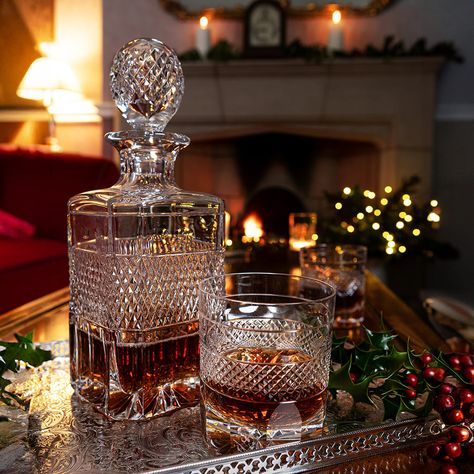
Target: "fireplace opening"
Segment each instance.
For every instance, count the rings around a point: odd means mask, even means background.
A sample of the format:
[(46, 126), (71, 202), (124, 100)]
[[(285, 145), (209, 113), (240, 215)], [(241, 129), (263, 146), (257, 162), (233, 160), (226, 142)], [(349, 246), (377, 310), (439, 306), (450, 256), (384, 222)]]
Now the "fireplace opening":
[(258, 215), (262, 222), (263, 230), (266, 235), (287, 238), (289, 237), (288, 226), (288, 217), (290, 213), (297, 212), (303, 212), (307, 210), (300, 198), (291, 191), (282, 187), (275, 186), (262, 189), (258, 191), (250, 197), (245, 207), (244, 215), (244, 219), (250, 215)]

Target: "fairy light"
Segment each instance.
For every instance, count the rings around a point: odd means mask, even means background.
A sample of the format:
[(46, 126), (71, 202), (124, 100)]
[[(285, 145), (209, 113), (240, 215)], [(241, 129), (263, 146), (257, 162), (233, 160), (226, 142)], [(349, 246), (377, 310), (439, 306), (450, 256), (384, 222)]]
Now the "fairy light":
[(395, 243), (392, 239), (391, 241), (387, 242), (387, 246), (391, 248), (394, 248), (396, 244)]
[(371, 192), (368, 190), (364, 190), (363, 194), (365, 197), (369, 197), (369, 196)]
[(407, 215), (406, 212), (402, 211), (399, 213), (399, 217), (403, 219)]
[(421, 233), (420, 229), (416, 228), (412, 230), (412, 232), (414, 236), (419, 236)]
[(227, 247), (231, 247), (233, 243), (234, 242), (230, 239), (227, 239), (226, 241), (226, 245)]
[(343, 189), (343, 193), (346, 195), (349, 195), (351, 192), (352, 191), (350, 187), (346, 187)]
[(440, 221), (440, 217), (437, 213), (433, 212), (431, 212), (427, 217), (427, 219), (428, 221), (436, 223)]
[(375, 192), (370, 192), (369, 197), (368, 195), (369, 199), (374, 199), (376, 196)]
[(390, 193), (392, 192), (392, 187), (389, 185), (387, 185), (384, 189), (385, 193), (389, 194)]
[(374, 215), (376, 216), (380, 216), (381, 214), (381, 210), (379, 209), (375, 209), (374, 211)]
[(338, 202), (336, 203), (335, 204), (335, 208), (338, 210), (342, 209), (342, 203)]
[(388, 199), (384, 198), (383, 197), (380, 201), (381, 205), (385, 206), (386, 205), (388, 204)]
[(371, 213), (373, 211), (373, 207), (371, 206), (366, 206), (366, 207), (365, 209), (367, 213)]
[(393, 235), (391, 235), (390, 233), (385, 237), (387, 241), (393, 241), (394, 238)]
[(382, 234), (385, 239), (389, 239), (388, 238), (390, 235), (391, 234), (387, 231), (384, 231), (383, 234)]
[(386, 249), (386, 253), (390, 255), (394, 253), (394, 249), (390, 247), (387, 247)]
[(399, 229), (403, 229), (404, 225), (404, 222), (400, 221), (399, 220), (396, 224), (396, 227)]
[(364, 219), (364, 214), (361, 212), (359, 212), (356, 217), (358, 217), (356, 218), (360, 220)]
[(398, 251), (401, 253), (405, 253), (407, 249), (406, 248), (405, 246), (401, 245), (400, 247), (399, 245)]
[(318, 234), (314, 233), (316, 234), (312, 234), (312, 240), (317, 241), (319, 237)]
[(407, 198), (405, 199), (403, 199), (403, 205), (405, 205), (407, 207), (411, 205), (412, 203), (411, 199)]
[(430, 205), (433, 207), (437, 207), (438, 205), (438, 201), (434, 199), (430, 201)]
[(409, 194), (405, 194), (402, 196), (402, 200), (410, 199), (410, 195)]
[(404, 218), (404, 219), (406, 222), (410, 222), (414, 219), (413, 218), (411, 215), (407, 214)]
[(354, 226), (350, 225), (348, 227), (347, 225), (347, 230), (349, 233), (353, 233), (355, 229)]
[(375, 230), (379, 230), (380, 228), (380, 224), (378, 222), (374, 222), (372, 225), (372, 228)]

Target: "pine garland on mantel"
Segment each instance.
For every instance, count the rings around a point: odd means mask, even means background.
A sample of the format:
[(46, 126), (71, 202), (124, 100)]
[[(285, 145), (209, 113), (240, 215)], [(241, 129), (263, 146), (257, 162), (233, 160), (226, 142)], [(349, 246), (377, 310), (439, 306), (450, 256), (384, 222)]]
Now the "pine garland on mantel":
[[(386, 36), (381, 48), (369, 43), (364, 49), (341, 50), (329, 53), (326, 47), (318, 44), (306, 45), (299, 40), (294, 40), (285, 49), (283, 58), (290, 59), (303, 59), (311, 63), (317, 63), (330, 58), (376, 58), (385, 59), (419, 57), (442, 57), (449, 61), (461, 63), (465, 60), (452, 42), (439, 42), (429, 47), (425, 38), (420, 38), (407, 48), (403, 40), (396, 40), (394, 36)], [(242, 55), (232, 44), (225, 40), (219, 40), (209, 51), (204, 59), (196, 49), (190, 49), (179, 56), (181, 61), (199, 61), (205, 59), (217, 62), (224, 62), (232, 60), (244, 59)]]

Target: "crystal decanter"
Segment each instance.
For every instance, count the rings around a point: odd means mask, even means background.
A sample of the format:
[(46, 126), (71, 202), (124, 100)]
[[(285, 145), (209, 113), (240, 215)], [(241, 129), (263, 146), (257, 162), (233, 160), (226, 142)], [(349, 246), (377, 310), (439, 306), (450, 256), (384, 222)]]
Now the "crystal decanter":
[(115, 56), (111, 70), (111, 91), (117, 106), (132, 128), (128, 131), (108, 133), (105, 137), (120, 152), (121, 178), (112, 188), (81, 193), (71, 198), (68, 207), (68, 234), (70, 273), (70, 336), (72, 384), (78, 396), (90, 402), (101, 412), (113, 419), (143, 419), (161, 415), (180, 408), (197, 404), (199, 392), (199, 350), (197, 304), (198, 284), (203, 278), (223, 274), (224, 207), (221, 199), (210, 195), (183, 191), (177, 187), (174, 177), (174, 162), (179, 151), (189, 144), (188, 136), (162, 131), (178, 108), (183, 94), (184, 82), (181, 66), (174, 52), (160, 41), (152, 39), (137, 39), (126, 44)]

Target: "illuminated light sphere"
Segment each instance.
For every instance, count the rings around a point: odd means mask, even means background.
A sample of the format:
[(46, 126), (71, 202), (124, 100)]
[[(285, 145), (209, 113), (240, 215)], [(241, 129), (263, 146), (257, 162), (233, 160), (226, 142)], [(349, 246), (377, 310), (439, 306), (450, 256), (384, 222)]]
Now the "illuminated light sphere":
[(312, 240), (317, 241), (319, 237), (318, 234), (312, 234)]
[(398, 251), (401, 253), (405, 253), (406, 251), (406, 247), (402, 245), (403, 246), (399, 246)]
[(394, 248), (396, 244), (395, 243), (393, 240), (391, 242), (390, 240), (387, 244), (388, 247), (393, 248)]
[(410, 198), (409, 194), (405, 194), (402, 196), (402, 200), (410, 199)]
[(393, 241), (394, 237), (392, 236), (394, 235), (388, 234), (386, 238), (387, 241)]
[(403, 204), (408, 207), (409, 206), (412, 204), (412, 201), (408, 198), (403, 200)]
[(385, 193), (389, 194), (390, 193), (392, 192), (392, 187), (388, 185), (388, 187), (387, 185), (384, 189)]
[(370, 197), (368, 196), (372, 193), (368, 190), (364, 190), (363, 195), (366, 197)]
[(368, 195), (369, 199), (374, 199), (376, 196), (375, 192), (370, 192), (369, 197)]
[(355, 229), (352, 225), (350, 225), (347, 227), (347, 231), (350, 233), (353, 233)]
[(432, 212), (428, 215), (427, 219), (428, 221), (435, 222), (439, 222), (440, 220), (440, 216), (434, 212)]
[(381, 210), (379, 209), (375, 209), (374, 211), (374, 215), (376, 216), (380, 216), (381, 214)]
[(390, 234), (388, 231), (384, 231), (382, 235), (383, 235), (383, 237), (387, 239)]
[(386, 253), (389, 254), (389, 255), (394, 253), (394, 249), (390, 247), (387, 247), (386, 249)]
[(349, 195), (351, 193), (351, 189), (350, 187), (346, 187), (343, 189), (343, 193), (346, 195)]
[(340, 225), (341, 225), (342, 228), (346, 228), (348, 224), (346, 223), (348, 222), (342, 221)]
[(398, 229), (402, 229), (404, 227), (404, 223), (402, 221), (398, 221), (396, 224), (396, 226)]
[(371, 206), (366, 206), (366, 207), (365, 209), (367, 213), (371, 213), (373, 211), (373, 207)]
[(362, 220), (364, 218), (364, 214), (361, 212), (359, 212), (356, 217), (358, 218), (356, 219)]
[(338, 202), (336, 204), (335, 202), (335, 207), (338, 211), (339, 210), (342, 208), (342, 203)]
[(438, 201), (434, 199), (430, 201), (430, 205), (433, 207), (437, 207), (438, 205)]
[(378, 222), (374, 222), (372, 225), (372, 228), (375, 230), (379, 230), (380, 228), (380, 224)]
[(413, 218), (411, 215), (407, 214), (404, 218), (404, 219), (406, 222), (410, 222), (414, 219)]
[(412, 232), (414, 236), (419, 236), (421, 233), (420, 229), (416, 228), (412, 231)]
[(406, 216), (406, 212), (402, 211), (399, 213), (399, 217), (402, 218), (404, 218)]
[(385, 206), (386, 205), (388, 204), (388, 199), (384, 198), (383, 197), (380, 201), (381, 204)]
[(226, 242), (226, 246), (230, 247), (231, 245), (232, 247), (233, 241), (231, 239), (227, 239)]

